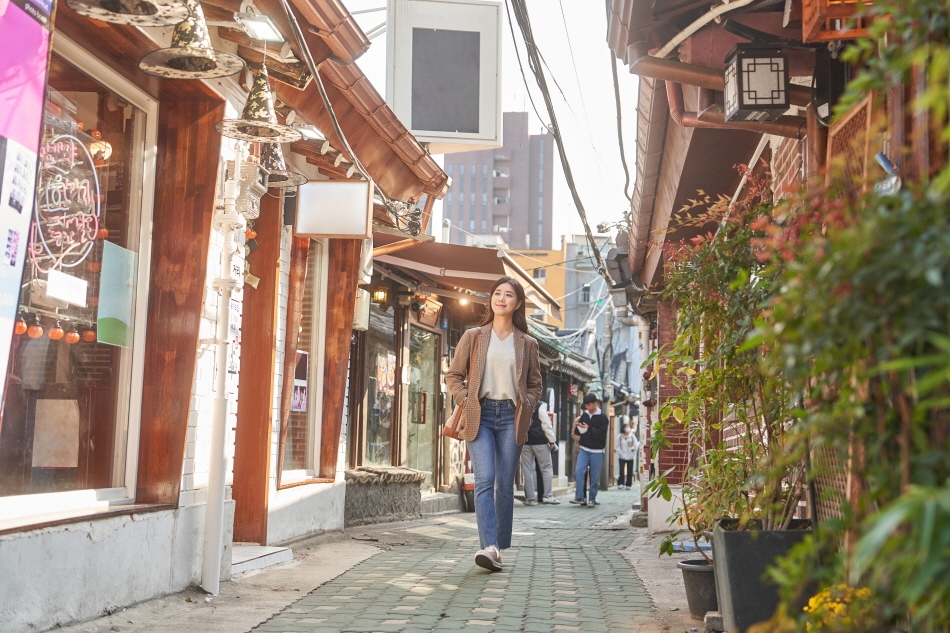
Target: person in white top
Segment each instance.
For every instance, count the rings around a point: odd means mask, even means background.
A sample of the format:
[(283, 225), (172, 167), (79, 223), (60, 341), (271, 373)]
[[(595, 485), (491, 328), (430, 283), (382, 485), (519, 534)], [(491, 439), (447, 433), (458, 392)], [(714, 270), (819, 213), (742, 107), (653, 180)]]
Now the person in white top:
[(627, 490), (631, 489), (634, 466), (634, 461), (640, 444), (638, 439), (629, 424), (624, 424), (622, 431), (617, 437), (615, 447), (615, 451), (619, 460), (618, 489)]

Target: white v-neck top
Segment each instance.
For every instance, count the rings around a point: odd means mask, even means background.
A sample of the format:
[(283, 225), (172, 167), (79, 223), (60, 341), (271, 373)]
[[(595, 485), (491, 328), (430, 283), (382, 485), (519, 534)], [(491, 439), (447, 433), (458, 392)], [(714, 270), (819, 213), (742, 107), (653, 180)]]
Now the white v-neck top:
[(514, 332), (502, 341), (492, 329), (487, 353), (485, 369), (481, 382), (479, 392), (479, 398), (488, 398), (494, 400), (511, 400), (517, 404), (518, 400), (516, 355), (514, 346), (515, 340)]

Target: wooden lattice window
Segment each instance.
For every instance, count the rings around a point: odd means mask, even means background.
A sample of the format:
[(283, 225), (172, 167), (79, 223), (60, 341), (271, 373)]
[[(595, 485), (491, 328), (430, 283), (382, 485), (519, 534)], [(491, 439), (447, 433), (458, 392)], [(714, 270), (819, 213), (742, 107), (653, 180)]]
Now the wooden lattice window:
[(803, 40), (807, 42), (816, 42), (855, 39), (869, 35), (868, 26), (869, 18), (857, 14), (862, 6), (872, 4), (863, 0), (802, 0), (802, 11)]
[(829, 130), (827, 149), (828, 180), (830, 184), (832, 175), (836, 178), (863, 188), (867, 182), (872, 143), (882, 123), (879, 119), (882, 113), (879, 101), (874, 94), (870, 94), (834, 123)]

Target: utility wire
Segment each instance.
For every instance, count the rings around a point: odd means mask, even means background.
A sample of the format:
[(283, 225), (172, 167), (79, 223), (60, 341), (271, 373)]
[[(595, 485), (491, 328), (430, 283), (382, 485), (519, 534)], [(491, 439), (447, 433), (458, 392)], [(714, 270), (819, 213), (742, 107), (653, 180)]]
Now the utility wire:
[[(584, 94), (579, 81), (579, 75), (577, 69), (576, 62), (569, 33), (563, 4), (563, 0), (559, 0), (559, 5), (570, 55), (574, 72), (576, 84), (579, 92), (582, 108), (584, 114), (589, 136), (593, 140), (593, 134), (590, 128), (588, 115), (584, 98)], [(554, 77), (553, 72), (551, 72), (552, 78)], [(544, 65), (547, 66), (546, 60)]]
[(628, 200), (632, 202), (632, 196), (628, 191), (631, 179), (629, 170), (625, 155), (622, 122), (622, 112), (618, 76), (616, 65), (616, 60), (612, 51), (608, 50), (613, 81), (617, 123), (617, 130), (621, 162), (624, 170), (625, 176), (624, 194)]
[(559, 155), (566, 180), (595, 258), (597, 271), (605, 280), (609, 288), (615, 285), (606, 269), (599, 248), (589, 224), (584, 208), (575, 184), (572, 171), (567, 157), (547, 83), (541, 64), (538, 51), (532, 31), (526, 5), (524, 0), (511, 0), (525, 43), (528, 56), (529, 66), (534, 74), (545, 103), (550, 118), (552, 134), (558, 147)]
[(386, 195), (367, 171), (353, 150), (341, 127), (331, 102), (326, 91), (324, 83), (296, 18), (287, 0), (280, 0), (289, 22), (299, 49), (314, 80), (324, 106), (331, 119), (334, 130), (341, 142), (345, 151), (349, 156), (354, 166), (365, 179), (373, 183), (374, 189), (387, 208), (396, 219), (397, 223), (407, 215), (409, 205), (400, 201), (395, 200)]
[(520, 55), (517, 39), (514, 32), (510, 9), (506, 0), (506, 11), (508, 15), (508, 22), (519, 68), (521, 74), (528, 98), (536, 115), (543, 126), (553, 135), (553, 132), (548, 124), (546, 124), (541, 116), (535, 103), (529, 86), (526, 77)]

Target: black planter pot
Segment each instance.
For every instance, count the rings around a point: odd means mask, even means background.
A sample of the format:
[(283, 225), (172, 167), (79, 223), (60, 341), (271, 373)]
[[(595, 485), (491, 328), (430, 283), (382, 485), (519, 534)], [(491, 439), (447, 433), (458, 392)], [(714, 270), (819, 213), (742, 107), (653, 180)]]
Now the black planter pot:
[(735, 529), (739, 521), (732, 519), (723, 519), (716, 522), (713, 533), (714, 569), (715, 582), (724, 628), (727, 633), (744, 633), (751, 625), (768, 620), (774, 613), (778, 605), (779, 598), (776, 586), (764, 578), (765, 571), (778, 557), (784, 555), (810, 533), (810, 522), (806, 520), (793, 520), (788, 530), (775, 530)]
[(708, 611), (717, 611), (718, 607), (714, 571), (714, 567), (704, 559), (680, 561), (677, 565), (682, 571), (685, 586), (690, 617), (697, 620), (703, 620)]

